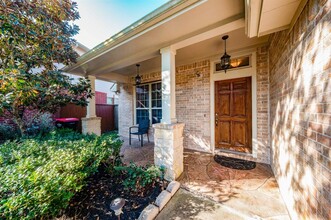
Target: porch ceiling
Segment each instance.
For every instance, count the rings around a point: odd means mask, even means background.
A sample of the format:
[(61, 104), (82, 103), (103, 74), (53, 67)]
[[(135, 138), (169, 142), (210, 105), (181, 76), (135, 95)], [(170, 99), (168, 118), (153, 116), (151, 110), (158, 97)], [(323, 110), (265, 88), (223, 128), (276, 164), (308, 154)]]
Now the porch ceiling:
[[(157, 63), (157, 59), (159, 59), (160, 49), (167, 46), (176, 44), (178, 49), (193, 43), (189, 41), (185, 42), (188, 38), (196, 44), (200, 39), (193, 39), (194, 36), (198, 36), (209, 31), (216, 30), (218, 35), (223, 34), (235, 28), (242, 28), (244, 25), (244, 1), (240, 0), (195, 0), (183, 1), (187, 5), (179, 11), (175, 8), (171, 9), (166, 15), (162, 15), (163, 19), (152, 25), (148, 25), (155, 19), (159, 19), (158, 17), (154, 18), (137, 28), (136, 33), (124, 41), (116, 44), (110, 43), (112, 46), (100, 52), (92, 52), (94, 55), (90, 57), (87, 55), (78, 60), (78, 63), (63, 70), (76, 74), (84, 75), (88, 74), (97, 76), (99, 78), (106, 74), (129, 74), (124, 69), (137, 63), (142, 63), (146, 60), (151, 60)], [(222, 27), (237, 21), (231, 29), (225, 29), (222, 33)], [(213, 32), (210, 38), (215, 37), (215, 32)], [(206, 36), (202, 36), (202, 40), (205, 40)], [(148, 28), (143, 26), (149, 26)]]
[(307, 0), (282, 0), (276, 1), (268, 0), (172, 0), (167, 3), (91, 50), (78, 59), (78, 63), (65, 67), (64, 71), (79, 75), (93, 75), (100, 79), (118, 82), (127, 82), (129, 76), (135, 73), (135, 63), (141, 63), (141, 73), (160, 70), (160, 49), (169, 46), (177, 50), (176, 65), (180, 65), (216, 55), (221, 55), (223, 47), (220, 35), (229, 34), (228, 52), (246, 48), (267, 42), (267, 34), (288, 28), (296, 19), (302, 7)]
[(302, 6), (308, 1), (306, 0), (252, 0), (248, 1), (246, 0), (246, 14), (245, 12), (247, 25), (246, 24), (247, 31), (247, 35), (250, 37), (261, 36), (265, 35), (290, 28), (291, 24), (293, 24), (297, 18)]
[[(224, 43), (219, 35), (201, 42), (194, 44), (188, 46), (177, 50), (176, 59), (176, 66), (191, 63), (195, 61), (204, 59), (205, 58), (216, 57), (220, 57), (224, 52)], [(262, 37), (258, 38), (249, 38), (245, 35), (245, 31), (244, 27), (227, 33), (229, 36), (227, 43), (227, 49), (229, 54), (233, 53), (239, 50), (256, 46), (267, 42), (268, 38), (267, 36)], [(161, 56), (159, 55), (152, 58), (141, 62), (140, 73), (146, 73), (151, 72), (160, 71), (161, 67)], [(117, 70), (115, 72), (119, 74), (128, 76), (136, 74), (136, 66), (133, 64)], [(101, 77), (107, 78), (107, 74), (100, 74)]]

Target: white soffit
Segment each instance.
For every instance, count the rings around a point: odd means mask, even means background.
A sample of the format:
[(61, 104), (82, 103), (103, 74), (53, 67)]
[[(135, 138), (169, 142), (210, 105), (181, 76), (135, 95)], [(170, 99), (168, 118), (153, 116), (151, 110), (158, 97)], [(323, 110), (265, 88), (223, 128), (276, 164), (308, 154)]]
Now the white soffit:
[(247, 28), (246, 32), (249, 37), (261, 36), (269, 34), (275, 32), (287, 29), (291, 26), (291, 22), (297, 11), (299, 7), (301, 0), (246, 0), (246, 18)]
[(80, 74), (87, 74), (99, 76), (109, 73), (113, 73), (128, 66), (133, 66), (138, 63), (160, 56), (160, 49), (172, 45), (178, 50), (193, 44), (218, 36), (245, 26), (244, 15), (244, 5), (242, 0), (182, 0), (186, 5), (181, 8), (173, 8), (161, 16), (156, 17), (146, 22), (147, 28), (143, 25), (132, 32), (128, 32), (128, 34), (123, 36), (125, 39), (114, 40), (113, 44), (105, 45), (100, 44), (100, 48), (93, 52), (88, 53), (79, 59), (77, 63), (64, 69), (65, 71)]

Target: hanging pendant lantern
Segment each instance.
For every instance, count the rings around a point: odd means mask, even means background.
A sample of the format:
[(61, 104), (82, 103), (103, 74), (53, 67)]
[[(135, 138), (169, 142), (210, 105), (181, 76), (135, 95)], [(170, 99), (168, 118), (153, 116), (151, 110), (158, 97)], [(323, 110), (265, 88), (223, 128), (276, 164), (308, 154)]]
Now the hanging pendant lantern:
[(135, 78), (135, 81), (136, 85), (142, 84), (141, 83), (141, 76), (139, 74), (139, 70), (140, 64), (136, 64), (137, 70), (137, 74)]
[(221, 64), (221, 69), (225, 69), (224, 70), (226, 74), (227, 69), (229, 69), (231, 65), (230, 62), (231, 62), (230, 58), (231, 56), (226, 53), (226, 40), (228, 39), (228, 35), (226, 35), (221, 38), (224, 40), (225, 44), (225, 51), (222, 57), (221, 56), (221, 61), (220, 66)]

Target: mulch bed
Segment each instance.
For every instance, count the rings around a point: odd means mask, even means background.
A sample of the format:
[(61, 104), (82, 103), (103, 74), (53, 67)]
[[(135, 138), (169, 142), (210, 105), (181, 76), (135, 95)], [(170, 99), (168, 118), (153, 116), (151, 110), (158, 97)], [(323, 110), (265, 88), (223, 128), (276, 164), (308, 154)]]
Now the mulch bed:
[(88, 184), (78, 193), (73, 197), (68, 207), (61, 216), (57, 217), (60, 219), (101, 219), (112, 219), (117, 220), (118, 218), (110, 208), (110, 205), (113, 200), (119, 197), (126, 199), (125, 205), (123, 208), (123, 214), (121, 215), (121, 219), (137, 219), (144, 208), (153, 203), (162, 190), (162, 186), (163, 184), (165, 189), (167, 183), (159, 183), (154, 187), (147, 188), (143, 196), (139, 195), (136, 195), (124, 190), (119, 177), (115, 177), (108, 173), (104, 168), (100, 168), (98, 173), (88, 178)]

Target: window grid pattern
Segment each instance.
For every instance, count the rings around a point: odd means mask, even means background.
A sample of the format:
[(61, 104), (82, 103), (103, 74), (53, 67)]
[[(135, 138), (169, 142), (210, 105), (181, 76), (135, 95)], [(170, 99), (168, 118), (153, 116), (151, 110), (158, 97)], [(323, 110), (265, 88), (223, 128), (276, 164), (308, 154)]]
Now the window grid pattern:
[(161, 122), (162, 114), (162, 96), (161, 82), (147, 84), (136, 86), (136, 123), (139, 124), (139, 121), (149, 119), (152, 124), (159, 123)]
[(159, 123), (161, 122), (162, 116), (162, 95), (161, 82), (157, 82), (159, 83), (155, 83), (151, 84), (151, 88), (152, 106), (152, 124)]

